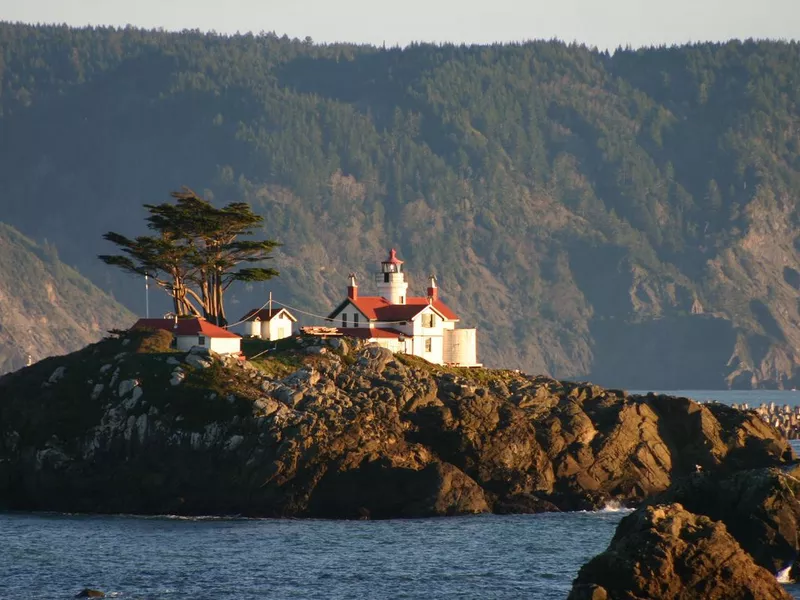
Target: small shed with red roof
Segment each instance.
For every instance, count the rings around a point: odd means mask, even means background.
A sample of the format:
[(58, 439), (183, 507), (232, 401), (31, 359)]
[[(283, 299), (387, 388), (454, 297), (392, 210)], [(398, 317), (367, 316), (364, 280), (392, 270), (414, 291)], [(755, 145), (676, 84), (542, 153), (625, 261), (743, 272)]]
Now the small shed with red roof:
[(187, 351), (193, 347), (198, 346), (206, 348), (219, 354), (239, 354), (241, 350), (241, 336), (210, 323), (204, 319), (195, 317), (187, 318), (174, 318), (148, 318), (140, 319), (133, 325), (132, 329), (158, 329), (172, 332), (178, 350)]

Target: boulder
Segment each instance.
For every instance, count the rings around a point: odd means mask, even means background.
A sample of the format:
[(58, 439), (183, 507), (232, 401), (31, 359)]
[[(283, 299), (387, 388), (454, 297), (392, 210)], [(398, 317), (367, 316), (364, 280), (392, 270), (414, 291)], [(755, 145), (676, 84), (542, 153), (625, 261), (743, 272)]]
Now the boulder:
[(435, 461), (421, 468), (395, 464), (391, 459), (382, 459), (377, 461), (365, 462), (352, 469), (335, 469), (326, 474), (315, 489), (309, 507), (312, 515), (322, 517), (330, 516), (352, 518), (424, 517), (483, 513), (490, 512), (483, 491), (476, 482), (452, 465)]
[(99, 590), (89, 588), (85, 588), (73, 597), (78, 598), (104, 598), (106, 597), (105, 593)]
[(568, 600), (698, 600), (788, 600), (792, 598), (770, 572), (756, 564), (728, 532), (723, 523), (690, 513), (679, 504), (644, 506), (622, 520), (607, 550), (582, 567), (574, 583)]
[(48, 383), (52, 384), (56, 383), (62, 379), (65, 373), (66, 369), (64, 366), (58, 366), (53, 372), (48, 379)]
[(200, 369), (204, 369), (212, 367), (212, 360), (207, 354), (203, 354), (198, 352), (191, 352), (186, 356), (185, 361), (189, 366), (194, 367)]
[(800, 478), (800, 467), (786, 472), (777, 468), (744, 470), (732, 473), (698, 473), (677, 481), (665, 492), (656, 496), (651, 503), (681, 503), (687, 510), (723, 522), (742, 547), (752, 556), (756, 563), (776, 574), (793, 565), (800, 553)]

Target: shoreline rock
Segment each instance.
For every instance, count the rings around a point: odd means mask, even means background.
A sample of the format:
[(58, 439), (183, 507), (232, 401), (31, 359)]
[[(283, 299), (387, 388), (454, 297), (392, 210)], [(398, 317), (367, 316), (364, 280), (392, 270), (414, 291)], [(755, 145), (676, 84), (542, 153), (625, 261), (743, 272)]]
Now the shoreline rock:
[(621, 521), (607, 550), (594, 558), (581, 568), (567, 600), (616, 600), (642, 598), (653, 600), (747, 600), (755, 598), (762, 600), (791, 600), (790, 596), (770, 572), (756, 564), (727, 530), (724, 524), (686, 511), (679, 503), (642, 507)]

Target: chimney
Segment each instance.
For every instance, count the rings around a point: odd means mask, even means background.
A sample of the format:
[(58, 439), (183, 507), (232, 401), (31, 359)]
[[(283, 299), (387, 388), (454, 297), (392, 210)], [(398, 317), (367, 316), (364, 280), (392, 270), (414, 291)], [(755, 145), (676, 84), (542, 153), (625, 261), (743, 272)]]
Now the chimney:
[(431, 274), (429, 281), (429, 285), (427, 289), (427, 296), (431, 302), (438, 300), (438, 289), (435, 276)]
[(358, 285), (357, 285), (355, 273), (350, 273), (349, 278), (349, 284), (347, 290), (347, 295), (348, 299), (353, 300), (358, 300)]

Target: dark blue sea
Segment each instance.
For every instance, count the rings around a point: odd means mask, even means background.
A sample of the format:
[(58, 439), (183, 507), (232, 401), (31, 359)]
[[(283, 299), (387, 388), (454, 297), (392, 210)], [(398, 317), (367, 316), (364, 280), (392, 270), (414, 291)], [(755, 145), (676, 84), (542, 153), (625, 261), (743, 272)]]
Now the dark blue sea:
[[(420, 520), (365, 521), (279, 520), (114, 516), (0, 513), (0, 599), (69, 599), (85, 587), (100, 589), (109, 596), (123, 599), (238, 600), (262, 598), (344, 599), (357, 598), (520, 598), (546, 600), (566, 598), (579, 566), (606, 547), (618, 522), (628, 512), (611, 509), (599, 512), (504, 516), (490, 515)], [(728, 392), (702, 392), (702, 398), (742, 402), (741, 398), (731, 399)], [(800, 599), (800, 585), (788, 587), (795, 597)], [(751, 406), (759, 392), (748, 392)]]

